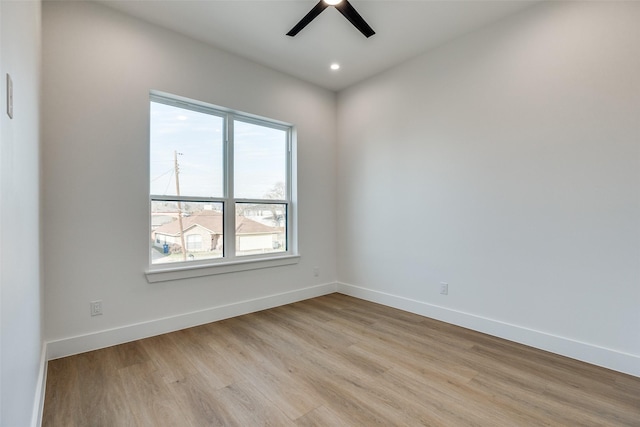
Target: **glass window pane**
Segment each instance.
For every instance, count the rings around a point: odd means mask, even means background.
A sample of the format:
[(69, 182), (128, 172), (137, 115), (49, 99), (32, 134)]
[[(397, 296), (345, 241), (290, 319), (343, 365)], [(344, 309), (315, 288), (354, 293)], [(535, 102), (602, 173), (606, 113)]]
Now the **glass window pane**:
[(223, 197), (223, 119), (220, 117), (151, 101), (150, 106), (150, 194), (159, 195), (175, 195), (209, 197)]
[[(162, 201), (152, 201), (151, 234), (152, 245), (151, 250), (152, 264), (157, 264), (219, 258), (223, 257), (223, 203)], [(182, 251), (185, 246), (187, 251)]]
[(286, 200), (287, 152), (287, 131), (235, 120), (234, 125), (234, 194), (236, 198), (255, 199), (277, 199)]
[(287, 204), (262, 204), (236, 203), (236, 255), (241, 256), (280, 252), (285, 252), (287, 249), (287, 243), (286, 239), (287, 233), (286, 227), (287, 223)]

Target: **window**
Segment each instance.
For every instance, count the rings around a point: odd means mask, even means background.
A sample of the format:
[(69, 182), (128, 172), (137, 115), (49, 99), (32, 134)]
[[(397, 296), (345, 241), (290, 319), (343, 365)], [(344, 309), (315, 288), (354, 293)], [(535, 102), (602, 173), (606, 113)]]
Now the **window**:
[(200, 234), (188, 234), (187, 237), (186, 245), (187, 249), (187, 253), (192, 252), (200, 252), (203, 250), (202, 243), (202, 235)]
[(150, 263), (152, 271), (172, 266), (191, 266), (198, 267), (277, 258), (294, 254), (292, 189), (292, 127), (285, 124), (167, 95), (152, 94), (150, 98)]

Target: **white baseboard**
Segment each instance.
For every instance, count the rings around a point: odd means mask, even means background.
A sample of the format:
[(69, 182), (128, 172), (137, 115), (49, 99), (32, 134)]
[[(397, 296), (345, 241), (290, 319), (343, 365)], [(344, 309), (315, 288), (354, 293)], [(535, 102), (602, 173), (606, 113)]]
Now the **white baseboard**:
[(35, 397), (34, 402), (34, 406), (32, 414), (31, 427), (40, 427), (42, 423), (42, 419), (45, 397), (48, 361), (47, 348), (47, 343), (43, 342), (41, 351), (41, 355), (38, 378), (37, 380)]
[(248, 300), (189, 313), (58, 340), (45, 343), (43, 347), (43, 353), (33, 417), (33, 422), (37, 422), (41, 416), (46, 378), (46, 361), (75, 354), (98, 349), (216, 321), (266, 309), (336, 292), (407, 311), (554, 353), (638, 377), (640, 377), (640, 357), (610, 349), (491, 319), (395, 295), (343, 283), (327, 283), (284, 293)]
[(101, 331), (89, 334), (71, 337), (53, 341), (47, 343), (47, 360), (51, 360), (149, 337), (200, 325), (291, 303), (336, 292), (337, 283), (327, 283), (292, 291), (215, 307), (207, 309), (154, 320)]
[(337, 283), (337, 291), (344, 294), (406, 311), (505, 339), (588, 363), (635, 376), (640, 378), (640, 357), (606, 348), (546, 333), (499, 321), (395, 295), (343, 283)]

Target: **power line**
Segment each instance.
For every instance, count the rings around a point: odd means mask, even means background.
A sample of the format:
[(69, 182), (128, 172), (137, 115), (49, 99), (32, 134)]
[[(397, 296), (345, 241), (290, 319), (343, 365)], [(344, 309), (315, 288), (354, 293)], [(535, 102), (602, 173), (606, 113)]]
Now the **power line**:
[(174, 172), (174, 168), (172, 167), (155, 178), (151, 179), (151, 182), (153, 182), (161, 178), (169, 173), (170, 173)]
[[(168, 189), (170, 184), (171, 184), (171, 178), (169, 178), (168, 182), (163, 194), (167, 194)], [(173, 169), (169, 172), (175, 173), (175, 171)]]

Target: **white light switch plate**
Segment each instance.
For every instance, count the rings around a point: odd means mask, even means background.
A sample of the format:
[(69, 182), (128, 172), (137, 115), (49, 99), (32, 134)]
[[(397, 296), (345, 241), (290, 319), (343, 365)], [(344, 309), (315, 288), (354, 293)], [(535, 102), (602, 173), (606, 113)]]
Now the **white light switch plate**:
[(7, 73), (6, 77), (7, 95), (7, 114), (12, 120), (13, 116), (13, 83), (10, 75)]

